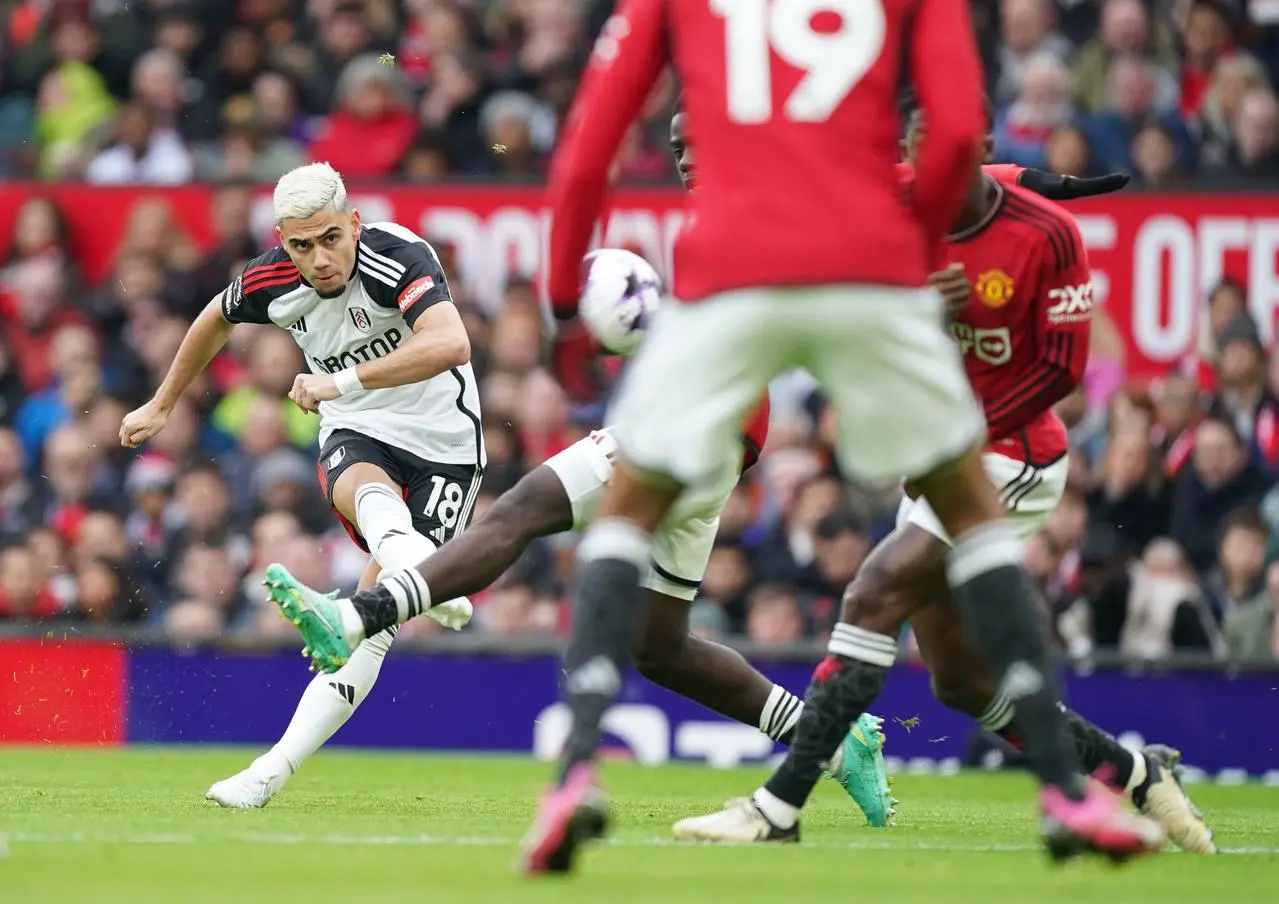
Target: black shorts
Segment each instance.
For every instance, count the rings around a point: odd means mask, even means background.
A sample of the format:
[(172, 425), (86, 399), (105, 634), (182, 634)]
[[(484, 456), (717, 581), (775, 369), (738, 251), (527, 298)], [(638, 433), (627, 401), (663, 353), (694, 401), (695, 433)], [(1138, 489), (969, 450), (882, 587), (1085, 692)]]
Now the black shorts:
[(403, 450), (349, 429), (335, 430), (322, 448), (317, 465), (319, 483), (333, 511), (353, 541), (366, 553), (369, 547), (355, 525), (346, 519), (333, 504), (332, 489), (345, 470), (356, 463), (370, 463), (380, 468), (401, 488), (406, 503), (412, 513), (414, 530), (440, 545), (461, 532), (470, 522), (484, 471), (479, 466), (430, 462)]

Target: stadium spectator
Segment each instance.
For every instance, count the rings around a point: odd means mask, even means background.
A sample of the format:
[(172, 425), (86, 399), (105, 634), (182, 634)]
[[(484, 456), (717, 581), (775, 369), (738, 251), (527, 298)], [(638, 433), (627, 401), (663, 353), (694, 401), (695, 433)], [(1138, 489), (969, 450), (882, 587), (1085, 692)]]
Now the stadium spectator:
[(1158, 123), (1149, 123), (1141, 128), (1133, 138), (1130, 147), (1131, 166), (1135, 182), (1142, 187), (1153, 189), (1174, 189), (1184, 184), (1186, 176), (1179, 163), (1176, 135)]
[(799, 600), (793, 590), (784, 585), (765, 584), (755, 589), (751, 594), (747, 603), (746, 633), (750, 640), (762, 645), (786, 645), (798, 643), (803, 638), (805, 626)]
[(189, 181), (193, 171), (192, 158), (175, 130), (158, 125), (151, 110), (141, 103), (129, 103), (120, 110), (116, 119), (112, 143), (90, 161), (85, 171), (86, 181), (99, 184), (175, 184)]
[(1205, 574), (1200, 582), (1215, 622), (1220, 623), (1244, 601), (1254, 596), (1261, 588), (1268, 541), (1268, 528), (1253, 508), (1249, 507), (1230, 513), (1217, 528), (1219, 537), (1216, 555), (1216, 565)]
[(310, 148), (311, 159), (329, 163), (349, 178), (384, 176), (393, 172), (413, 141), (418, 126), (411, 110), (411, 99), (402, 75), (394, 68), (384, 65), (375, 55), (365, 55), (352, 60), (346, 67), (337, 86), (337, 106), (320, 129)]
[(1195, 428), (1194, 449), (1189, 466), (1182, 470), (1172, 488), (1170, 506), (1170, 535), (1181, 545), (1196, 571), (1207, 571), (1215, 560), (1218, 526), (1229, 513), (1242, 507), (1259, 503), (1273, 481), (1248, 454), (1235, 424), (1218, 415), (1208, 415)]
[[(1133, 55), (1116, 57), (1108, 72), (1106, 97), (1095, 108), (1095, 114), (1089, 121), (1087, 128), (1098, 162), (1103, 169), (1130, 171), (1136, 168), (1136, 139), (1147, 129), (1152, 127), (1166, 133), (1173, 142), (1173, 164), (1164, 166), (1170, 171), (1173, 167), (1185, 171), (1193, 165), (1193, 139), (1172, 103), (1157, 99), (1157, 79), (1160, 71), (1143, 58)], [(1141, 8), (1140, 0), (1111, 0), (1120, 3), (1132, 3)], [(1156, 171), (1163, 167), (1150, 167)]]
[(1062, 62), (1068, 57), (1072, 49), (1068, 40), (1054, 30), (1056, 13), (1052, 3), (1047, 0), (1003, 0), (1000, 4), (1001, 42), (992, 65), (988, 67), (994, 86), (991, 93), (996, 104), (1000, 106), (1011, 103), (1023, 93), (1029, 70), (1036, 57), (1045, 57)]
[(1250, 457), (1263, 470), (1273, 472), (1279, 469), (1279, 400), (1270, 393), (1266, 383), (1267, 370), (1264, 351), (1255, 322), (1246, 313), (1230, 321), (1217, 337), (1216, 391), (1209, 404), (1210, 411), (1231, 421), (1247, 445)]
[(1183, 57), (1180, 76), (1180, 111), (1188, 120), (1197, 118), (1206, 94), (1213, 71), (1218, 62), (1235, 52), (1234, 31), (1230, 8), (1218, 0), (1193, 0), (1182, 27)]
[(1279, 661), (1279, 562), (1274, 562), (1266, 569), (1264, 589), (1238, 607), (1226, 617), (1223, 631), (1228, 654), (1232, 660), (1264, 660)]
[(1050, 132), (1044, 146), (1044, 165), (1051, 171), (1071, 176), (1084, 177), (1091, 175), (1095, 170), (1089, 136), (1077, 126), (1067, 125), (1057, 127)]
[(236, 181), (272, 183), (288, 171), (307, 162), (301, 147), (289, 139), (273, 134), (252, 100), (245, 94), (229, 100), (222, 113), (223, 127), (219, 138), (201, 148), (197, 163), (197, 172), (202, 179), (217, 183)]
[(1198, 650), (1220, 655), (1222, 647), (1216, 622), (1195, 581), (1193, 572), (1176, 543), (1163, 539), (1151, 544), (1135, 568), (1119, 641), (1119, 651), (1134, 658), (1148, 660), (1166, 659), (1176, 650)]
[(1235, 143), (1234, 130), (1243, 97), (1250, 91), (1268, 86), (1269, 82), (1266, 72), (1260, 62), (1250, 55), (1239, 53), (1223, 58), (1216, 64), (1200, 110), (1197, 127), (1201, 166), (1208, 172), (1228, 170)]
[[(1020, 67), (1020, 86), (1010, 105), (997, 116), (994, 130), (995, 152), (999, 159), (1028, 167), (1045, 168), (1045, 145), (1055, 129), (1069, 124), (1075, 114), (1069, 100), (1068, 69), (1058, 56), (1048, 53), (1038, 53), (1027, 59)], [(1009, 0), (1014, 3), (1033, 2), (1038, 0)]]
[(1147, 431), (1124, 429), (1111, 436), (1105, 455), (1101, 481), (1092, 491), (1088, 498), (1089, 515), (1092, 520), (1105, 522), (1113, 527), (1120, 542), (1133, 553), (1143, 550), (1156, 537), (1167, 532), (1169, 521), (1168, 498), (1162, 482), (1162, 477), (1152, 461), (1152, 450)]
[[(1133, 70), (1142, 71), (1148, 79), (1149, 105), (1161, 108), (1176, 104), (1179, 89), (1170, 69), (1177, 59), (1176, 50), (1171, 31), (1164, 22), (1151, 19), (1147, 5), (1140, 0), (1102, 0), (1097, 34), (1080, 48), (1073, 62), (1074, 78), (1073, 95), (1076, 106), (1088, 113), (1100, 113), (1114, 102)], [(1121, 78), (1116, 74), (1122, 63), (1129, 69), (1129, 74)]]
[(1273, 91), (1266, 87), (1258, 87), (1249, 90), (1241, 99), (1233, 124), (1234, 144), (1231, 165), (1232, 174), (1248, 180), (1273, 180), (1279, 176), (1279, 104)]

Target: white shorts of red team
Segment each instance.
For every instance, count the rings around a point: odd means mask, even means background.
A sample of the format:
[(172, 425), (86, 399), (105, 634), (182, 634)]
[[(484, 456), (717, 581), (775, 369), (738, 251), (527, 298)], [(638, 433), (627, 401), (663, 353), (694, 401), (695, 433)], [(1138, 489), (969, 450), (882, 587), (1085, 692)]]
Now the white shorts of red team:
[[(706, 486), (682, 494), (655, 534), (651, 565), (643, 581), (643, 585), (662, 594), (689, 601), (694, 599), (707, 567), (718, 529), (720, 514), (738, 481), (742, 456), (740, 440), (734, 439), (732, 453), (723, 457), (724, 466)], [(611, 478), (618, 448), (613, 427), (594, 432), (545, 462), (558, 476), (572, 504), (575, 530), (584, 528), (595, 518), (606, 487)]]
[[(1008, 519), (1019, 539), (1025, 541), (1040, 531), (1063, 495), (1067, 483), (1068, 459), (1064, 456), (1054, 463), (1041, 468), (1000, 454), (988, 453), (983, 455), (983, 467), (1009, 512)], [(904, 496), (897, 512), (896, 526), (899, 530), (909, 523), (950, 544), (949, 537), (937, 516), (922, 497), (914, 500)]]
[(872, 484), (923, 475), (976, 445), (985, 435), (984, 419), (967, 380), (958, 348), (944, 329), (941, 295), (930, 289), (853, 285), (735, 290), (692, 304), (667, 303), (657, 314), (645, 342), (627, 370), (608, 421), (617, 425), (621, 453), (637, 467), (673, 477), (688, 488), (712, 481), (722, 467), (725, 450), (733, 448), (744, 417), (772, 379), (798, 366), (813, 375), (838, 415), (838, 452), (844, 472)]

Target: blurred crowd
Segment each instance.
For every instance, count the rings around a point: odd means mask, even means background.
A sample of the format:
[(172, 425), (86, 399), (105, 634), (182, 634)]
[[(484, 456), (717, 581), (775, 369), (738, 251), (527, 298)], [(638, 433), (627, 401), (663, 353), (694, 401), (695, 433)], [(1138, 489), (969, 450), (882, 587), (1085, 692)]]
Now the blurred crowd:
[[(118, 447), (119, 420), (157, 386), (194, 314), (260, 251), (249, 222), (252, 195), (240, 179), (269, 180), (312, 156), (331, 161), (350, 178), (538, 177), (590, 41), (611, 4), (553, 0), (308, 0), (242, 0), (227, 9), (177, 0), (7, 3), (0, 129), (3, 174), (127, 183), (218, 182), (209, 247), (197, 247), (161, 203), (138, 202), (101, 286), (82, 279), (60, 209), (37, 195), (19, 210), (0, 281), (0, 621), (142, 626), (183, 638), (294, 636), (260, 592), (261, 571), (278, 560), (312, 586), (351, 589), (365, 563), (328, 511), (315, 482), (316, 422), (284, 398), (304, 362), (286, 331), (243, 325), (174, 411), (166, 430), (137, 454)], [(1239, 285), (1225, 281), (1208, 296), (1195, 357), (1153, 384), (1130, 384), (1110, 356), (1096, 353), (1087, 384), (1059, 405), (1073, 444), (1067, 497), (1026, 553), (1062, 649), (1082, 659), (1101, 649), (1153, 660), (1186, 650), (1221, 659), (1279, 658), (1279, 360), (1268, 355)], [(1002, 158), (1074, 173), (1125, 168), (1149, 184), (1273, 172), (1276, 142), (1272, 5), (1234, 8), (1203, 0), (1168, 7), (1118, 0), (1055, 6), (1047, 0), (974, 3), (998, 113), (997, 142)], [(834, 622), (843, 589), (872, 545), (891, 528), (898, 495), (850, 489), (833, 467), (831, 413), (801, 374), (775, 386), (773, 427), (764, 456), (731, 497), (692, 622), (697, 632), (781, 646), (824, 634)], [(575, 408), (543, 367), (543, 328), (532, 281), (509, 281), (499, 307), (483, 310), (453, 284), (472, 337), (490, 463), (476, 515), (530, 469), (598, 425), (599, 407)], [(511, 635), (560, 633), (574, 537), (543, 540), (478, 601), (473, 630)], [(630, 139), (623, 176), (668, 177), (663, 131), (672, 96), (668, 85)], [(451, 247), (439, 244), (445, 272), (455, 272)], [(406, 633), (435, 630), (421, 618)]]
[[(394, 178), (422, 182), (457, 176), (534, 180), (542, 174), (593, 39), (614, 5), (610, 0), (12, 0), (0, 3), (0, 176), (172, 185), (192, 180), (273, 179), (305, 159), (328, 160), (350, 179)], [(996, 145), (1000, 159), (1077, 175), (1122, 169), (1149, 187), (1279, 176), (1279, 108), (1273, 86), (1279, 74), (1279, 4), (1257, 0), (971, 0), (997, 116)], [(674, 89), (668, 80), (652, 99), (644, 122), (632, 129), (618, 163), (624, 178), (670, 178), (664, 128)]]

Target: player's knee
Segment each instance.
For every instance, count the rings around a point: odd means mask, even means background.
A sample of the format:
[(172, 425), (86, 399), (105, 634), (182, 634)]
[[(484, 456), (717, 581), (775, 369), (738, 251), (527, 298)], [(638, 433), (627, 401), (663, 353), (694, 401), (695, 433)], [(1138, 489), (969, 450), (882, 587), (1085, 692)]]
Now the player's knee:
[(841, 621), (881, 633), (894, 633), (908, 615), (910, 601), (891, 573), (884, 569), (868, 562), (844, 591), (841, 613)]
[(661, 686), (667, 686), (679, 672), (687, 654), (689, 643), (686, 618), (679, 618), (676, 613), (666, 612), (654, 605), (645, 629), (636, 641), (632, 651), (633, 664), (643, 677)]
[(660, 686), (664, 686), (671, 675), (677, 672), (687, 644), (687, 634), (672, 635), (647, 632), (640, 639), (632, 653), (633, 664), (642, 676)]

